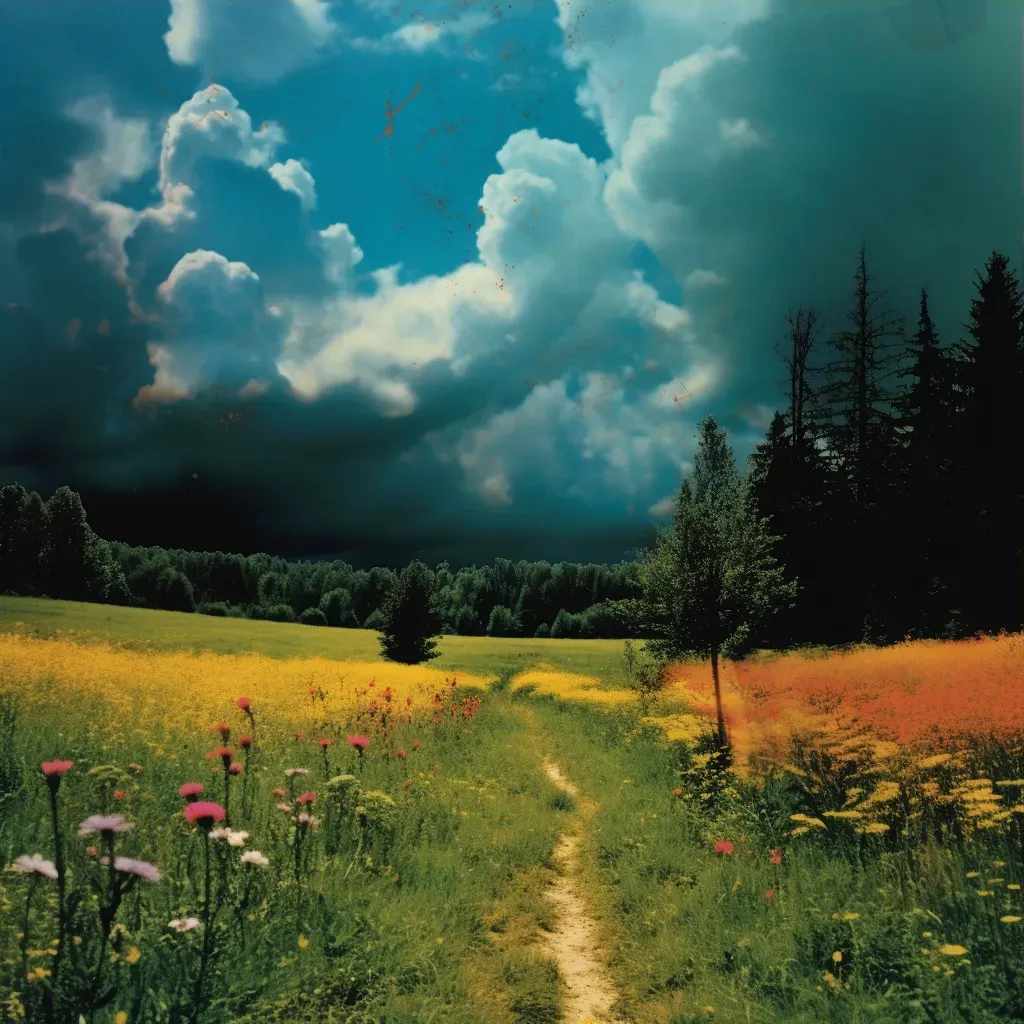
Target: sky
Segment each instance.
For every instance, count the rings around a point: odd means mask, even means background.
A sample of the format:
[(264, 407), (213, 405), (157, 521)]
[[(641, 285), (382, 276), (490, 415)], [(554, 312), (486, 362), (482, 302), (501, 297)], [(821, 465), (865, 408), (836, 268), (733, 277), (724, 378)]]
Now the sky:
[(813, 304), (831, 331), (844, 327), (860, 245), (889, 307), (913, 322), (922, 285), (946, 341), (963, 336), (975, 274), (993, 249), (1019, 260), (1022, 219), (1022, 4), (1013, 0), (466, 0), (149, 0), (0, 1), (0, 483), (18, 481), (46, 497), (64, 483), (79, 491), (98, 534), (132, 543), (345, 559), (359, 566), (525, 559), (619, 561), (650, 538), (693, 460), (697, 423), (710, 413), (726, 428), (741, 468), (783, 400), (779, 354), (787, 310)]

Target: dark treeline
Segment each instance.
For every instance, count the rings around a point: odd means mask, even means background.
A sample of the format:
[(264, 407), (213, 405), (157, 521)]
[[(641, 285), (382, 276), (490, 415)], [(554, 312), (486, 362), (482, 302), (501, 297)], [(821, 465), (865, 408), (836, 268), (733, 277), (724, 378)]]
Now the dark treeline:
[[(803, 307), (787, 317), (786, 402), (750, 459), (751, 495), (779, 538), (775, 554), (799, 588), (795, 605), (768, 621), (757, 641), (777, 649), (804, 643), (884, 642), (909, 637), (952, 637), (1022, 628), (1022, 525), (1024, 521), (1024, 297), (1007, 258), (994, 252), (977, 277), (964, 337), (948, 343), (938, 337), (923, 289), (915, 327), (887, 311), (872, 284), (862, 250), (847, 325), (824, 340), (817, 312)], [(77, 493), (63, 486), (48, 501), (13, 484), (0, 489), (0, 592), (334, 626), (377, 628), (398, 576), (392, 569), (356, 570), (344, 562), (289, 561), (279, 557), (133, 547), (94, 536)], [(629, 561), (612, 566), (497, 560), (492, 565), (451, 570), (446, 563), (429, 570), (435, 607), (446, 632), (470, 635), (584, 637), (628, 637), (628, 607), (637, 594), (638, 568)]]
[(884, 308), (884, 296), (873, 288), (862, 250), (847, 326), (821, 343), (818, 317), (812, 309), (801, 309), (788, 316), (786, 410), (775, 415), (764, 442), (751, 457), (751, 483), (761, 515), (770, 515), (772, 532), (781, 535), (777, 556), (801, 586), (795, 605), (770, 622), (762, 642), (781, 648), (796, 643), (886, 642), (911, 637), (954, 637), (1021, 628), (1024, 587), (1021, 538), (1024, 521), (1024, 304), (1018, 280), (1006, 257), (994, 252), (974, 281), (976, 292), (964, 325), (966, 337), (949, 341), (939, 338), (922, 288), (917, 319), (909, 325)]
[[(49, 597), (332, 626), (376, 628), (381, 624), (381, 610), (399, 575), (389, 568), (357, 570), (343, 561), (292, 561), (264, 554), (246, 555), (134, 547), (97, 538), (89, 527), (79, 494), (63, 486), (47, 501), (15, 484), (0, 488), (0, 593)], [(624, 626), (615, 603), (635, 595), (635, 569), (631, 563), (610, 566), (497, 560), (492, 565), (451, 570), (445, 563), (431, 570), (434, 598), (446, 632), (468, 635), (582, 637), (622, 637)]]

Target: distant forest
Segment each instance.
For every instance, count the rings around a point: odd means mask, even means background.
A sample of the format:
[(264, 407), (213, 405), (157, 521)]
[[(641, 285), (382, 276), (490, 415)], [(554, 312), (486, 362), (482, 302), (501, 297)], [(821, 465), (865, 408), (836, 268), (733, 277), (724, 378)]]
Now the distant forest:
[[(994, 252), (976, 279), (964, 338), (944, 345), (929, 314), (927, 292), (922, 290), (915, 330), (882, 306), (861, 251), (847, 325), (822, 342), (820, 316), (808, 306), (790, 313), (780, 354), (786, 368), (786, 403), (749, 459), (748, 493), (777, 536), (776, 556), (800, 587), (796, 603), (767, 623), (757, 641), (774, 649), (812, 643), (889, 642), (908, 636), (956, 638), (979, 632), (1020, 631), (1024, 601), (1021, 540), (1024, 523), (1024, 296), (1006, 257)], [(245, 555), (133, 547), (92, 533), (79, 494), (63, 486), (48, 501), (14, 483), (0, 489), (0, 592), (341, 627), (377, 628), (384, 599), (398, 577), (393, 569), (356, 570), (344, 562), (291, 561), (265, 554)], [(446, 563), (433, 568), (434, 597), (447, 632), (468, 635), (609, 638), (629, 636), (630, 603), (637, 595), (637, 574), (631, 561), (609, 566), (497, 560), (492, 565), (451, 570)]]

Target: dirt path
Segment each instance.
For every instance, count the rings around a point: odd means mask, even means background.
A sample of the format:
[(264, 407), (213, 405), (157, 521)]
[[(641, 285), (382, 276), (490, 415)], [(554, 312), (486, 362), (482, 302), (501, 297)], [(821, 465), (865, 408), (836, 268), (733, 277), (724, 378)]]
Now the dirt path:
[(545, 773), (554, 784), (578, 801), (580, 808), (575, 829), (562, 835), (554, 855), (561, 872), (547, 894), (558, 910), (557, 924), (553, 932), (544, 934), (544, 938), (568, 988), (568, 995), (562, 1020), (566, 1024), (611, 1024), (620, 1020), (611, 1013), (618, 996), (603, 961), (597, 924), (590, 915), (580, 891), (579, 862), (579, 848), (582, 829), (597, 808), (592, 802), (581, 798), (575, 786), (566, 779), (558, 765), (545, 758), (543, 762)]

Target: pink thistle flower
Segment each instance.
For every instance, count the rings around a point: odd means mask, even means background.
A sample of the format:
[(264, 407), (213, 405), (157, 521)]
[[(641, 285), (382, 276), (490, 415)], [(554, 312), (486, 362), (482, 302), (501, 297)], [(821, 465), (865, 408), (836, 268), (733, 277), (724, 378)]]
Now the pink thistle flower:
[(773, 864), (778, 865), (782, 863), (782, 855), (780, 850), (776, 849), (772, 849), (770, 853), (770, 862)]
[(251, 698), (242, 696), (236, 699), (235, 703), (238, 708), (244, 712), (249, 712), (251, 705)]
[(285, 813), (291, 814), (292, 808), (289, 804), (282, 802), (276, 805), (277, 809)]
[(253, 741), (252, 737), (246, 735), (239, 737), (238, 743), (241, 748), (247, 750), (253, 745)]
[(24, 874), (35, 874), (53, 880), (58, 879), (58, 873), (55, 865), (41, 855), (42, 854), (20, 855), (11, 866), (14, 870)]
[(223, 807), (216, 803), (208, 801), (197, 801), (189, 804), (184, 811), (185, 819), (191, 824), (197, 824), (208, 831), (215, 822), (224, 821), (226, 813)]
[(116, 833), (124, 833), (134, 828), (134, 823), (128, 822), (120, 815), (92, 815), (80, 824), (77, 834), (81, 836), (98, 833), (108, 837)]
[(179, 787), (179, 796), (186, 799), (191, 803), (203, 792), (204, 788), (202, 784), (195, 782), (188, 782)]
[(160, 880), (161, 872), (156, 866), (144, 861), (119, 856), (114, 859), (114, 867), (116, 871), (134, 876), (150, 882), (156, 882)]
[(392, 699), (392, 693), (390, 687), (387, 687), (383, 693), (384, 699), (390, 702)]
[(55, 794), (60, 784), (62, 776), (73, 767), (74, 762), (69, 760), (53, 760), (55, 761), (41, 762), (40, 766), (49, 787), (51, 791)]
[(319, 746), (323, 749), (325, 749), (333, 743), (333, 740), (330, 738), (324, 737), (319, 740)]
[(440, 716), (436, 715), (434, 716), (433, 717), (433, 722), (436, 726), (440, 724), (442, 720)]
[(98, 855), (98, 851), (97, 847), (93, 846), (87, 846), (85, 851), (88, 856), (94, 857)]
[(404, 749), (398, 749), (396, 752), (396, 756), (400, 759), (406, 759), (406, 753)]
[(243, 772), (243, 765), (238, 762), (231, 762), (228, 769), (230, 774), (236, 776)]
[(766, 900), (772, 900), (776, 894), (775, 890), (770, 888), (765, 891), (764, 896)]
[(124, 800), (127, 798), (127, 794), (122, 790), (118, 789), (113, 792), (113, 799), (118, 800)]
[(212, 725), (209, 730), (211, 732), (219, 732), (224, 743), (226, 743), (230, 735), (231, 729), (229, 725), (223, 722), (219, 722)]
[(366, 750), (370, 744), (370, 742), (366, 736), (360, 735), (352, 735), (348, 737), (347, 743), (361, 755)]
[(672, 796), (676, 798), (680, 798), (683, 794), (683, 790), (680, 788), (675, 788), (672, 792)]
[(310, 791), (300, 795), (295, 802), (300, 805), (312, 805), (316, 800), (316, 796), (315, 792)]
[(734, 852), (734, 844), (729, 841), (719, 841), (714, 844), (714, 852), (719, 854), (730, 855)]
[(290, 768), (285, 770), (286, 777), (290, 778), (296, 775), (309, 775), (309, 769), (298, 767), (300, 768)]
[(287, 795), (285, 790), (279, 787), (272, 790), (272, 795), (281, 798), (285, 797)]
[(224, 762), (225, 768), (229, 765), (234, 752), (230, 747), (222, 746), (207, 753), (207, 758), (212, 759), (219, 758)]
[(421, 743), (419, 740), (415, 740), (413, 744), (413, 749), (416, 750), (420, 749), (421, 745)]

